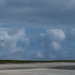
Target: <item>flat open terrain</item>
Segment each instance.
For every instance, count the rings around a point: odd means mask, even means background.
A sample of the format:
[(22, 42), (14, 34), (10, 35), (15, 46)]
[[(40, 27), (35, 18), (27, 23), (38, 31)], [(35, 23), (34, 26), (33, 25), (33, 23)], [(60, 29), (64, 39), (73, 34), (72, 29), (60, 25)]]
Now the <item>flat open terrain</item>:
[[(70, 69), (75, 69), (75, 63), (64, 63), (58, 62), (56, 63), (30, 63), (26, 64), (28, 63), (24, 64), (0, 64), (0, 70), (5, 70), (9, 69), (7, 70), (14, 69), (28, 69), (41, 68), (52, 69), (56, 69), (54, 68), (59, 69), (66, 69), (64, 68), (69, 69), (72, 68)], [(67, 68), (67, 67), (68, 67), (69, 68)]]
[[(58, 62), (60, 63), (36, 63), (22, 64), (1, 64), (0, 67), (0, 75), (75, 75), (75, 63), (64, 63)], [(55, 70), (55, 68), (56, 68), (56, 69)]]

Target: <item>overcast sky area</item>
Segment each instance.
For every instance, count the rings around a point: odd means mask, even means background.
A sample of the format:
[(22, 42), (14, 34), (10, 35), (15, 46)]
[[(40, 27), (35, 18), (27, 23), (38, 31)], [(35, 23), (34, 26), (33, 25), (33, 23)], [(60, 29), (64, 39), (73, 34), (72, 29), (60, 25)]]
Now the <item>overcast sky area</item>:
[(21, 60), (19, 59), (26, 60), (51, 60), (68, 59), (75, 59), (75, 0), (0, 0), (0, 59), (16, 59)]

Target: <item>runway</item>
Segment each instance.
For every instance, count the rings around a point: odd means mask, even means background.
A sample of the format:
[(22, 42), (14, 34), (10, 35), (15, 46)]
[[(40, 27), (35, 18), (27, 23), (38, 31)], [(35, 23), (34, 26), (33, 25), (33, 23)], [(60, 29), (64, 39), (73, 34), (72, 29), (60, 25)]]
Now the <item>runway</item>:
[(0, 65), (0, 75), (75, 75), (75, 70), (68, 69), (70, 70), (66, 69), (52, 69), (50, 68), (57, 66), (55, 67), (59, 66), (57, 67), (62, 66), (67, 66), (65, 65), (69, 66), (69, 64), (71, 68), (71, 66), (75, 66), (75, 63), (37, 63), (33, 64), (28, 64), (30, 65), (26, 64), (10, 64)]

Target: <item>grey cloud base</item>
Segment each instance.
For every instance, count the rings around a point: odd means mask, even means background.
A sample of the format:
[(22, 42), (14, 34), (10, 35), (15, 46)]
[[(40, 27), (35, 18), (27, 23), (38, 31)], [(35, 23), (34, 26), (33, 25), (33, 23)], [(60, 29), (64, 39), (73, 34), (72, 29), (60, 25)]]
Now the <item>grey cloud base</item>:
[(0, 20), (1, 24), (4, 23), (3, 26), (6, 27), (13, 27), (11, 26), (16, 27), (14, 26), (18, 27), (31, 26), (39, 27), (37, 26), (41, 27), (40, 26), (44, 27), (42, 26), (49, 27), (54, 27), (59, 26), (57, 27), (62, 26), (60, 27), (68, 26), (66, 27), (70, 26), (71, 28), (71, 25), (74, 26), (75, 22), (74, 23), (75, 17), (74, 12), (75, 14), (75, 8), (74, 10), (75, 6), (74, 5), (75, 1), (73, 0), (65, 0), (67, 1), (63, 0), (64, 1), (60, 0), (55, 1), (57, 0), (0, 0), (0, 12), (1, 10), (0, 15)]

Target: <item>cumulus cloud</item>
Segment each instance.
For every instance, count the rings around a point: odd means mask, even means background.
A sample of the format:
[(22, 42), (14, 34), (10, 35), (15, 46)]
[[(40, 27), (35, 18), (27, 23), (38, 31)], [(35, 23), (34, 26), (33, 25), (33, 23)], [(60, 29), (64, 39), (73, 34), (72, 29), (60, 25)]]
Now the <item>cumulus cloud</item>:
[[(59, 59), (57, 60), (62, 59), (72, 59), (70, 58), (74, 59), (75, 52), (74, 48), (75, 50), (75, 30), (74, 28), (70, 29), (33, 29), (17, 28), (0, 28), (0, 58), (5, 59), (3, 58), (10, 59), (31, 59), (29, 60), (34, 59), (41, 59), (48, 60), (52, 59), (50, 60)], [(2, 40), (4, 41), (1, 41)]]
[[(27, 36), (25, 32), (25, 29), (22, 28), (22, 29), (21, 28), (20, 29), (16, 29), (17, 32), (16, 33), (10, 34), (11, 31), (12, 31), (14, 32), (13, 29), (10, 28), (0, 28), (0, 40), (3, 40), (3, 41), (0, 41), (0, 48), (1, 49), (0, 52), (3, 52), (3, 54), (10, 55), (14, 53), (21, 52), (25, 51), (26, 47), (28, 46), (29, 43), (29, 38)], [(22, 45), (24, 45), (24, 47)], [(22, 43), (23, 43), (23, 44)], [(3, 55), (4, 56), (4, 55)]]
[(61, 48), (61, 47), (60, 43), (59, 43), (52, 41), (51, 46), (52, 46), (54, 50), (60, 50)]
[[(67, 42), (66, 44), (67, 40), (66, 42), (67, 36), (65, 30), (61, 29), (47, 29), (45, 33), (41, 33), (40, 36), (39, 40), (40, 39), (39, 43), (40, 41), (40, 46), (43, 47), (44, 47), (44, 50), (43, 54), (45, 57), (43, 58), (47, 57), (46, 60), (47, 58), (52, 59), (58, 59), (58, 58), (61, 59), (62, 59), (63, 53), (64, 52), (65, 54), (65, 49), (67, 46)], [(65, 47), (64, 45), (65, 42)], [(59, 58), (59, 57), (60, 57), (61, 58)]]
[(37, 53), (36, 58), (44, 58), (43, 51), (41, 52), (42, 51), (38, 52)]
[(49, 36), (57, 40), (61, 40), (61, 41), (65, 39), (66, 37), (66, 36), (63, 30), (59, 29), (48, 29), (47, 32)]
[(43, 43), (45, 49), (44, 48), (44, 53), (45, 57), (52, 59), (52, 58), (55, 59), (74, 59), (75, 49), (74, 51), (75, 47), (75, 29), (73, 28), (71, 29), (47, 29), (47, 30), (44, 34), (43, 32), (44, 36), (41, 37), (42, 39), (41, 38), (42, 42), (41, 40), (42, 43), (41, 43), (40, 47), (42, 44)]
[(50, 46), (50, 45), (57, 48), (58, 49), (60, 49), (58, 48), (62, 46), (59, 44), (65, 41), (65, 39), (67, 39), (66, 35), (64, 31), (65, 30), (59, 29), (46, 29), (48, 30), (44, 33), (40, 33), (40, 38), (41, 40), (40, 41), (42, 46), (46, 46), (44, 45)]

